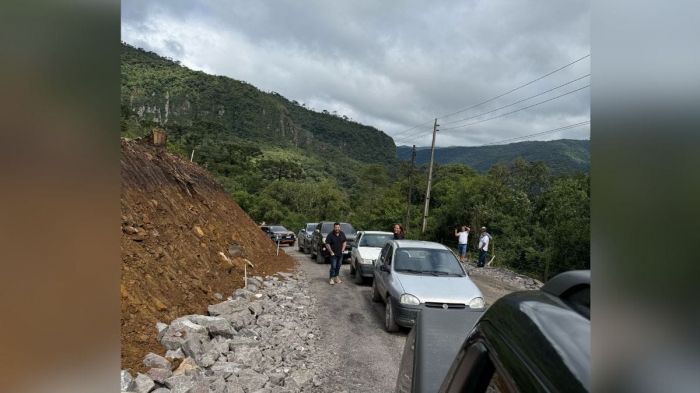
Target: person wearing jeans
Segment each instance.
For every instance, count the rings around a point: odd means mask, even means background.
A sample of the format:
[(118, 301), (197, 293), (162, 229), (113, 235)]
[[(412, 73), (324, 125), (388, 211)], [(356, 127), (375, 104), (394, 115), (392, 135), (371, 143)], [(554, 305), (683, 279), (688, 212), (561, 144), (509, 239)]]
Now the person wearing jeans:
[(332, 285), (342, 282), (339, 277), (340, 269), (342, 265), (343, 256), (347, 243), (345, 234), (341, 231), (340, 224), (341, 223), (335, 222), (333, 231), (326, 236), (325, 246), (330, 255), (330, 269), (329, 276), (330, 274), (329, 284)]
[(485, 263), (486, 256), (490, 239), (490, 234), (486, 231), (486, 227), (481, 227), (481, 235), (479, 241), (479, 258), (478, 262), (477, 267), (484, 267)]
[(455, 227), (455, 235), (458, 239), (458, 251), (461, 264), (464, 263), (464, 259), (467, 253), (468, 237), (470, 230), (469, 226), (461, 226), (460, 231)]

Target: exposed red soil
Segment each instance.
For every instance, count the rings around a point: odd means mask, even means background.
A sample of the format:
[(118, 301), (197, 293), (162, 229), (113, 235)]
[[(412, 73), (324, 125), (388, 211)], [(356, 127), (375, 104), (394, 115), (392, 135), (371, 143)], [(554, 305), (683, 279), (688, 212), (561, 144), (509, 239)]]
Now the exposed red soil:
[[(275, 246), (205, 169), (144, 141), (121, 141), (121, 230), (121, 257), (122, 261), (121, 292), (121, 368), (144, 372), (143, 358), (149, 351), (163, 355), (163, 349), (157, 341), (155, 325), (158, 321), (168, 323), (175, 318), (192, 313), (206, 314), (206, 306), (221, 301), (214, 295), (218, 293), (227, 298), (235, 289), (243, 286), (244, 257), (254, 264), (254, 268), (248, 267), (248, 274), (262, 276), (295, 269), (295, 261), (282, 252), (277, 257)], [(226, 254), (231, 243), (240, 245), (242, 256), (226, 259), (218, 253)]]

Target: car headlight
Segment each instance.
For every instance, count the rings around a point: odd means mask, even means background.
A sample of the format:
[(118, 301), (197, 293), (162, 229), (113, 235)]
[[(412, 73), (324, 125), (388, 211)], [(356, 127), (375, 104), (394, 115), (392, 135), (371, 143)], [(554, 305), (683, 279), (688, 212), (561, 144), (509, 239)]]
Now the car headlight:
[(401, 304), (414, 305), (419, 305), (420, 303), (419, 299), (415, 296), (410, 294), (402, 294), (400, 297), (399, 301)]
[(485, 305), (484, 299), (481, 297), (474, 297), (469, 303), (469, 307), (474, 309), (483, 308)]

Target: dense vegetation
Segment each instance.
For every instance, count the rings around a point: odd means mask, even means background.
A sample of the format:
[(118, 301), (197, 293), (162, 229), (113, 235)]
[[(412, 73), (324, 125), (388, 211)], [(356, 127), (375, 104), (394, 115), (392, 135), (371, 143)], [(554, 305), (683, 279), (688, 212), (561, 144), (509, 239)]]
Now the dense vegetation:
[[(307, 221), (330, 220), (347, 221), (362, 229), (389, 230), (394, 222), (402, 222), (408, 229), (408, 237), (432, 240), (455, 245), (453, 230), (460, 223), (476, 228), (485, 225), (493, 236), (496, 256), (494, 262), (540, 278), (568, 269), (589, 267), (589, 176), (584, 172), (562, 174), (560, 170), (552, 171), (545, 163), (494, 155), (493, 162), (506, 162), (492, 166), (483, 174), (481, 168), (460, 164), (435, 165), (427, 232), (421, 235), (420, 229), (427, 182), (426, 164), (411, 170), (407, 162), (397, 160), (395, 146), (387, 134), (338, 115), (310, 110), (275, 93), (265, 93), (246, 83), (193, 71), (153, 53), (122, 45), (122, 136), (139, 137), (157, 126), (167, 129), (169, 150), (189, 159), (194, 149), (194, 160), (214, 174), (245, 211), (255, 220), (280, 223), (296, 231)], [(476, 249), (476, 233), (470, 236), (470, 249)], [(411, 175), (412, 190), (409, 203), (409, 171)]]
[[(521, 158), (531, 162), (543, 161), (555, 173), (565, 173), (586, 172), (590, 170), (589, 140), (568, 140), (564, 139), (551, 141), (533, 141), (521, 142), (503, 145), (467, 147), (461, 146), (435, 148), (435, 162), (442, 164), (462, 163), (482, 173), (487, 172), (493, 165), (508, 163), (517, 158)], [(420, 165), (430, 161), (430, 152), (429, 148), (416, 149), (416, 163)], [(397, 155), (400, 160), (410, 160), (412, 147), (406, 146), (397, 146)]]

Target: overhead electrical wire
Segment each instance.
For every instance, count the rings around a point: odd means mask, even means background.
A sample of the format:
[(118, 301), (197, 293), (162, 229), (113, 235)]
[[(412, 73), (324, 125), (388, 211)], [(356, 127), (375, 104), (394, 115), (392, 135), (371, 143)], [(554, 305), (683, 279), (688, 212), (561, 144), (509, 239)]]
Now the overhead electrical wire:
[(490, 102), (494, 100), (516, 91), (533, 83), (543, 79), (570, 66), (591, 56), (590, 53), (552, 71), (548, 73), (514, 88), (508, 91), (466, 108), (451, 113), (438, 116), (438, 118), (444, 118), (472, 109)]
[[(449, 124), (453, 124), (462, 121), (470, 120), (515, 105), (550, 92), (585, 78), (592, 74), (585, 75), (557, 86), (542, 92), (535, 95), (524, 98), (515, 102), (495, 109), (462, 119), (444, 123), (441, 125)], [(393, 136), (395, 142), (400, 142), (409, 140), (424, 133), (424, 135), (428, 135), (432, 133), (432, 129), (420, 129), (416, 132), (412, 132), (407, 135), (402, 136), (397, 138), (397, 134)]]
[(564, 131), (570, 129), (576, 128), (591, 123), (590, 121), (586, 121), (557, 128), (530, 134), (512, 138), (502, 140), (481, 145), (479, 146), (486, 146), (503, 144), (504, 143), (516, 141), (536, 136), (539, 136), (560, 131)]
[(592, 74), (588, 74), (580, 77), (570, 81), (547, 90), (532, 96), (522, 99), (510, 104), (485, 112), (476, 115), (461, 119), (447, 122), (442, 122), (442, 125), (452, 124), (457, 123), (463, 121), (469, 120), (509, 107), (537, 97), (558, 89), (585, 78), (590, 76)]
[[(463, 109), (439, 116), (438, 118), (443, 118), (455, 115), (480, 106), (490, 102), (521, 89), (564, 69), (585, 59), (591, 56), (590, 53), (556, 69), (505, 92)], [(469, 120), (509, 107), (552, 91), (582, 79), (591, 75), (588, 74), (548, 90), (499, 108), (460, 120), (449, 121), (443, 124), (453, 124), (462, 121)], [(429, 120), (411, 127), (395, 134), (392, 137), (395, 142), (407, 141), (423, 134), (426, 130), (411, 131), (422, 126), (427, 125), (434, 120)], [(486, 121), (501, 117), (545, 103), (572, 93), (583, 89), (591, 85), (587, 85), (580, 89), (575, 90), (541, 102), (510, 112), (487, 119), (472, 123), (463, 125), (450, 127), (442, 130), (447, 130), (466, 127)], [(433, 132), (430, 128), (427, 132)]]
[[(471, 106), (454, 112), (438, 116), (438, 118), (445, 118), (477, 107), (485, 104), (509, 94), (547, 77), (566, 68), (591, 56), (590, 53), (573, 61), (550, 72), (537, 78), (516, 87), (510, 90)], [(426, 124), (428, 124), (434, 120), (429, 120), (406, 129), (393, 135), (396, 136), (404, 134), (407, 132)]]
[(463, 128), (482, 123), (488, 121), (499, 118), (534, 107), (554, 100), (582, 90), (591, 86), (589, 84), (582, 87), (562, 94), (549, 99), (538, 102), (534, 104), (530, 105), (508, 112), (484, 119), (474, 122), (456, 126), (441, 129), (441, 131), (446, 131), (456, 129)]

